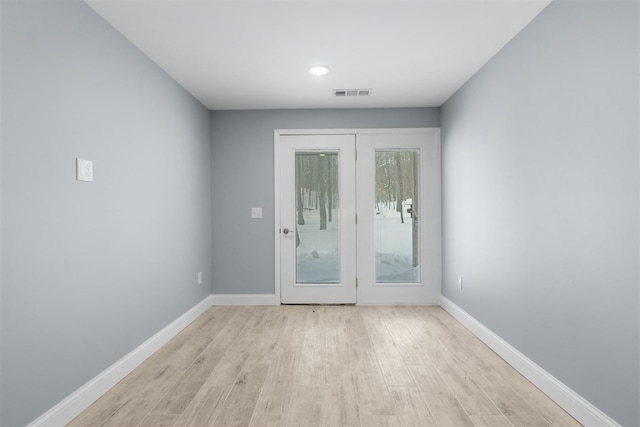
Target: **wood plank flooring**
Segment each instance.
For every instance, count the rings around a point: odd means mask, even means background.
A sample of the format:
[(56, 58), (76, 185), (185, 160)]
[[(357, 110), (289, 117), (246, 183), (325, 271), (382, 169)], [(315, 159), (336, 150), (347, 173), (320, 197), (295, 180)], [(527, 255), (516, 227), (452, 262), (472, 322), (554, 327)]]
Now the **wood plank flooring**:
[(577, 422), (439, 307), (281, 306), (268, 307), (212, 307), (69, 424), (70, 427), (91, 426), (360, 426), (580, 426)]

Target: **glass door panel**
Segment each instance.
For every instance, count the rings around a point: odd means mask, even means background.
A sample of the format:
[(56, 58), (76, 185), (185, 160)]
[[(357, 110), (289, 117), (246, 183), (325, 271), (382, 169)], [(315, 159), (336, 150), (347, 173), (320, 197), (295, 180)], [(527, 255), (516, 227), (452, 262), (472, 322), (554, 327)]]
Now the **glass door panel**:
[(376, 201), (374, 214), (375, 268), (376, 283), (420, 283), (420, 265), (419, 196), (419, 154), (418, 150), (404, 151), (397, 150), (391, 151), (375, 150), (375, 183)]
[(339, 199), (339, 156), (337, 151), (326, 151), (318, 152), (296, 151), (295, 158), (295, 169), (296, 241), (296, 284), (337, 284), (341, 283), (340, 243), (339, 226), (340, 220)]

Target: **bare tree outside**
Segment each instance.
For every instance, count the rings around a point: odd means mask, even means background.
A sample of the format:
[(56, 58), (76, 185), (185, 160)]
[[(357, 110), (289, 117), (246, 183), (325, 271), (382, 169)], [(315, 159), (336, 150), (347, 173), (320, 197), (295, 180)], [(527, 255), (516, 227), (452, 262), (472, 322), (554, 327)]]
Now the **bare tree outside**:
[(295, 160), (296, 163), (295, 168), (296, 194), (296, 201), (297, 225), (304, 225), (305, 223), (304, 219), (303, 196), (303, 191), (302, 180), (301, 176), (303, 172), (302, 171), (302, 160), (301, 156), (296, 155)]
[(327, 229), (327, 224), (333, 221), (338, 199), (338, 158), (337, 153), (301, 152), (296, 154), (295, 160), (296, 196), (296, 216), (298, 225), (306, 225), (305, 214), (314, 210), (319, 215), (320, 221), (319, 227), (322, 231)]
[[(411, 151), (387, 151), (389, 152), (378, 151), (376, 154), (376, 206), (395, 207), (397, 212), (412, 213), (407, 211), (407, 206), (403, 212), (402, 205), (408, 200), (417, 199), (416, 191), (418, 187), (413, 183), (417, 182), (417, 163), (418, 153)], [(410, 216), (415, 219), (415, 214)]]
[(418, 221), (419, 205), (419, 195), (417, 182), (419, 184), (419, 154), (414, 152), (412, 156), (412, 160), (411, 164), (412, 168), (412, 206), (411, 210), (412, 228), (412, 265), (416, 268), (419, 264), (419, 225)]
[(333, 157), (329, 156), (326, 160), (327, 164), (327, 195), (328, 221), (331, 222), (332, 220), (332, 215), (334, 195), (334, 186), (333, 167)]
[(317, 178), (319, 201), (320, 225), (320, 230), (326, 230), (327, 226), (327, 209), (326, 205), (327, 193), (327, 167), (326, 154), (321, 152), (316, 159), (317, 163), (316, 165), (317, 171)]
[(396, 151), (395, 156), (396, 174), (396, 210), (400, 213), (400, 217), (401, 223), (404, 223), (403, 203), (404, 199), (404, 191), (403, 185), (401, 153)]

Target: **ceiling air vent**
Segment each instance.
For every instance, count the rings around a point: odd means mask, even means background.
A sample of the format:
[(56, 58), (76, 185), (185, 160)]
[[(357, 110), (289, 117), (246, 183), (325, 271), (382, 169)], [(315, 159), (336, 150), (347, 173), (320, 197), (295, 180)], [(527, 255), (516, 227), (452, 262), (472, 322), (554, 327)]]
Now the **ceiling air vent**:
[(355, 97), (370, 96), (373, 89), (334, 89), (333, 92), (334, 96), (339, 97)]

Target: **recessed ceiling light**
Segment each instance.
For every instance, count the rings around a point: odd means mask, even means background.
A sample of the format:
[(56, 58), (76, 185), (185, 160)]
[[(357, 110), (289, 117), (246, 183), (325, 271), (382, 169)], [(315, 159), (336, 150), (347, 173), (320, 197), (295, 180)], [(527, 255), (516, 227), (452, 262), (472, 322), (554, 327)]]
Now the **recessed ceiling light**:
[(330, 70), (327, 66), (321, 65), (317, 65), (310, 68), (309, 69), (309, 73), (316, 76), (322, 76), (328, 74)]

